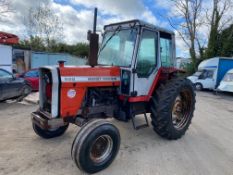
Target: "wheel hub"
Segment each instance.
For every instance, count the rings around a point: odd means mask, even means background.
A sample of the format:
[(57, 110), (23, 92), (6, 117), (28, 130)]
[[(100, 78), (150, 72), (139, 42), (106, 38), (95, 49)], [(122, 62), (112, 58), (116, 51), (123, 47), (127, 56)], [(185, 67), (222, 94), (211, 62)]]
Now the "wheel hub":
[(183, 92), (183, 93), (176, 97), (173, 107), (172, 112), (172, 119), (173, 125), (176, 129), (180, 130), (181, 129), (185, 126), (187, 121), (190, 114), (190, 104), (191, 100), (189, 96), (189, 93)]
[(91, 148), (90, 154), (90, 158), (93, 159), (91, 160), (97, 163), (103, 162), (111, 153), (113, 148), (113, 141), (111, 137), (107, 135), (103, 135), (103, 136), (98, 137), (95, 141)]

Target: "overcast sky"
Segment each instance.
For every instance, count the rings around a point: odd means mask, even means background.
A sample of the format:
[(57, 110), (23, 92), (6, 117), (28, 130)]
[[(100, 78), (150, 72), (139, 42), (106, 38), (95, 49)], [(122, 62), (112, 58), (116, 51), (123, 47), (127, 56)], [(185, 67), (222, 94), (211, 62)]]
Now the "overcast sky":
[[(3, 31), (13, 33), (17, 35), (22, 39), (26, 37), (25, 31), (26, 31), (23, 23), (25, 16), (27, 16), (29, 8), (39, 5), (39, 2), (43, 2), (47, 3), (49, 7), (53, 10), (56, 15), (58, 15), (63, 24), (64, 28), (64, 42), (71, 44), (78, 42), (86, 42), (86, 34), (88, 29), (92, 29), (93, 19), (93, 11), (94, 7), (98, 7), (99, 11), (98, 16), (98, 30), (102, 30), (103, 25), (110, 23), (117, 22), (124, 20), (136, 19), (140, 19), (159, 26), (166, 28), (171, 29), (165, 18), (160, 16), (171, 12), (172, 8), (169, 3), (169, 0), (11, 0), (14, 13), (9, 14), (5, 17), (4, 22), (0, 20), (0, 31)], [(188, 56), (188, 51), (184, 44), (181, 40), (177, 38), (176, 40), (177, 48), (177, 56)]]

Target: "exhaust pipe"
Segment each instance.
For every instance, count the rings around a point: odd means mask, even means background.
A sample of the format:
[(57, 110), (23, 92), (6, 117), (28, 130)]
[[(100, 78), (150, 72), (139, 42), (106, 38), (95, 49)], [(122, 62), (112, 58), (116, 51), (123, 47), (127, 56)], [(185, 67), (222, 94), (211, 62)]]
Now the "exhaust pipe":
[(93, 67), (97, 65), (98, 54), (99, 46), (99, 36), (96, 32), (97, 18), (97, 8), (95, 8), (94, 12), (94, 16), (93, 31), (88, 31), (89, 48), (89, 51), (88, 64)]

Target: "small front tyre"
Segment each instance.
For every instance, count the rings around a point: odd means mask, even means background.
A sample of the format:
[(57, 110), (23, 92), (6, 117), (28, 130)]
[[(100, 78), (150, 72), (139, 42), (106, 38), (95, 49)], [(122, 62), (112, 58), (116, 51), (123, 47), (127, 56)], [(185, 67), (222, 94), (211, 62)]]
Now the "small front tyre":
[(100, 119), (101, 120), (95, 120), (90, 122), (83, 126), (74, 139), (73, 144), (71, 150), (72, 159), (73, 159), (75, 163), (79, 168), (81, 170), (88, 173), (95, 173), (100, 171), (108, 167), (112, 162), (115, 158), (119, 150), (120, 144), (120, 135), (118, 129), (112, 124), (109, 121)]
[(46, 130), (41, 128), (34, 123), (33, 124), (32, 123), (33, 129), (37, 135), (43, 138), (48, 139), (56, 137), (58, 137), (64, 134), (67, 129), (69, 125), (69, 124), (62, 126), (57, 128), (49, 129)]

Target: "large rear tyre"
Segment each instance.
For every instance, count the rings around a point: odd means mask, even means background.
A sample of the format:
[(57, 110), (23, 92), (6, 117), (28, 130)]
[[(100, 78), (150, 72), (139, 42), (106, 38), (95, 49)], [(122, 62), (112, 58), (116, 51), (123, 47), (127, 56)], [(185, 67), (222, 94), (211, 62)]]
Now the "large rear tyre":
[(33, 129), (35, 133), (39, 136), (43, 138), (48, 139), (56, 137), (58, 137), (64, 134), (67, 129), (69, 125), (69, 124), (62, 126), (57, 128), (51, 129), (46, 130), (41, 128), (34, 123), (32, 123)]
[(187, 79), (181, 78), (171, 80), (166, 84), (159, 87), (156, 92), (152, 98), (151, 103), (151, 114), (152, 124), (155, 132), (162, 137), (171, 140), (175, 140), (180, 138), (184, 135), (190, 124), (192, 119), (195, 106), (195, 93), (191, 81)]
[(118, 129), (112, 124), (106, 120), (99, 119), (97, 120), (91, 121), (84, 125), (78, 133), (75, 138), (73, 142), (71, 150), (71, 154), (72, 158), (79, 169), (85, 172), (90, 173), (95, 173), (100, 171), (108, 167), (112, 163), (116, 156), (119, 150), (120, 144), (120, 135)]

